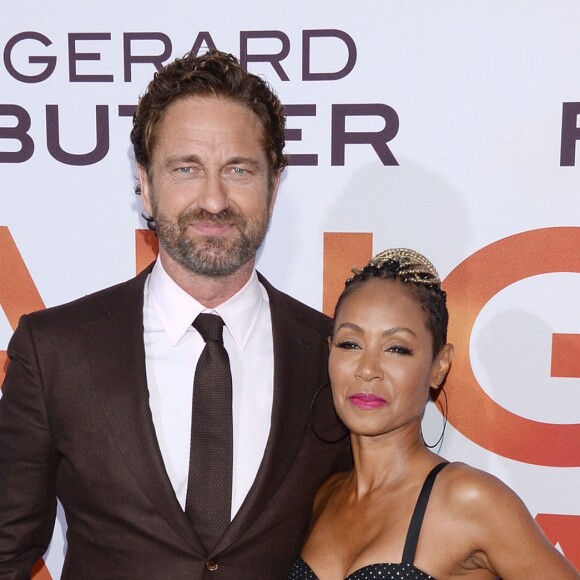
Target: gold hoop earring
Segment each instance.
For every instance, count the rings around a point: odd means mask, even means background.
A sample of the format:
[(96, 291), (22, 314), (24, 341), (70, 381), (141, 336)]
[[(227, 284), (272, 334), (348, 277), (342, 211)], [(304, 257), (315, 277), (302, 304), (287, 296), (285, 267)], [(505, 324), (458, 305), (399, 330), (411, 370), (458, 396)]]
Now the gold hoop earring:
[[(423, 442), (427, 448), (432, 449), (439, 445), (439, 449), (436, 451), (439, 452), (440, 451), (443, 441), (448, 421), (448, 400), (446, 392), (443, 386), (439, 387), (444, 396), (444, 409), (442, 403), (439, 409), (443, 416), (443, 426), (442, 431), (440, 436), (434, 444), (429, 444), (425, 441), (422, 430), (422, 425), (421, 428), (421, 435)], [(437, 400), (433, 402), (437, 407)]]

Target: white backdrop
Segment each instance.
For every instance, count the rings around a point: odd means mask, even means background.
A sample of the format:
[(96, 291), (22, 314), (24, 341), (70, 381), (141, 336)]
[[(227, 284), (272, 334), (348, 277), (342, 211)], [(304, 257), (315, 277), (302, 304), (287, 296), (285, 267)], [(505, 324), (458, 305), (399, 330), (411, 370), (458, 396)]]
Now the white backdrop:
[[(127, 108), (134, 105), (155, 70), (153, 62), (175, 58), (199, 43), (246, 56), (249, 71), (266, 76), (289, 109), (287, 151), (310, 163), (287, 168), (266, 244), (259, 257), (259, 269), (278, 287), (316, 308), (329, 307), (341, 279), (364, 257), (388, 247), (407, 246), (425, 253), (438, 267), (450, 295), (451, 337), (460, 351), (448, 382), (450, 420), (441, 453), (451, 460), (461, 460), (496, 474), (518, 493), (556, 546), (580, 568), (580, 194), (580, 171), (576, 165), (577, 116), (580, 112), (580, 74), (578, 70), (580, 5), (574, 1), (359, 1), (308, 2), (297, 0), (204, 3), (167, 0), (163, 3), (102, 0), (98, 3), (21, 1), (3, 5), (0, 74), (0, 351), (4, 351), (20, 313), (59, 304), (133, 276), (136, 268), (135, 230), (144, 228), (133, 179)], [(41, 578), (59, 577), (64, 547), (64, 519), (60, 518)], [(442, 417), (430, 406), (425, 421), (426, 439), (437, 440)], [(364, 133), (361, 144), (353, 144), (353, 133)], [(0, 379), (6, 353), (0, 352)]]

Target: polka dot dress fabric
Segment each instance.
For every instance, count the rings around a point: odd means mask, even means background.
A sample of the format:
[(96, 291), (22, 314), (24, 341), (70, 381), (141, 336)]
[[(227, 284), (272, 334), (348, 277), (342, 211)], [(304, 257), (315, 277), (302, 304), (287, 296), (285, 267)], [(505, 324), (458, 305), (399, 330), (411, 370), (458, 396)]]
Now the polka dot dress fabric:
[[(368, 565), (350, 574), (345, 580), (435, 580), (409, 563), (405, 564), (379, 564)], [(289, 575), (287, 580), (318, 580), (318, 578), (310, 568), (301, 558), (297, 558)]]

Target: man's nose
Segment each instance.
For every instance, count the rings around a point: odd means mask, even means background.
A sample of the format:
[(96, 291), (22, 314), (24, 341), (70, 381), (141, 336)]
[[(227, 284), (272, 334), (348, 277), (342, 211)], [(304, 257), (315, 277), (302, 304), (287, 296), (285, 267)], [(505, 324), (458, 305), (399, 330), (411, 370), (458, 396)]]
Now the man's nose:
[(198, 200), (198, 206), (210, 213), (214, 214), (218, 214), (229, 206), (229, 200), (227, 191), (227, 187), (218, 172), (208, 172), (202, 185)]

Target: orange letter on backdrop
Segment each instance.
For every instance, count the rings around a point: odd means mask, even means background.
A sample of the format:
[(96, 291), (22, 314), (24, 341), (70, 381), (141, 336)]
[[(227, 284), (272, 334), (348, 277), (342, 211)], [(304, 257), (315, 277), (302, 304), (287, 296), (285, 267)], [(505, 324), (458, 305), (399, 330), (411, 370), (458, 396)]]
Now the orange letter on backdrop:
[(580, 334), (572, 334), (554, 333), (552, 336), (552, 349), (551, 372), (551, 377), (576, 378), (580, 377)]
[(580, 533), (580, 517), (578, 516), (543, 514), (538, 514), (535, 519), (541, 527), (548, 538), (553, 545), (559, 544), (562, 551), (570, 562), (580, 571), (580, 547), (579, 543)]
[(336, 302), (344, 287), (345, 280), (351, 276), (353, 267), (362, 267), (372, 256), (372, 233), (332, 233), (324, 232), (323, 265), (323, 312), (329, 316), (333, 316)]
[[(0, 225), (0, 263), (2, 267), (0, 274), (0, 304), (13, 330), (15, 329), (21, 315), (37, 310), (44, 309), (45, 305), (39, 294), (32, 278), (12, 237), (8, 228)], [(42, 559), (39, 559), (32, 570), (32, 577), (36, 580), (51, 580), (51, 577)], [(7, 358), (6, 351), (0, 351), (0, 386), (2, 383), (6, 372)]]
[(135, 230), (136, 256), (136, 272), (137, 274), (144, 270), (150, 263), (156, 259), (158, 251), (158, 240), (154, 231), (147, 229)]
[[(499, 405), (480, 387), (473, 373), (468, 355), (470, 335), (475, 321), (485, 304), (500, 291), (519, 280), (541, 274), (563, 272), (580, 272), (580, 228), (564, 227), (528, 231), (498, 241), (476, 252), (453, 270), (443, 283), (449, 294), (448, 304), (450, 312), (449, 339), (455, 346), (458, 355), (453, 363), (453, 370), (446, 384), (448, 395), (453, 402), (448, 421), (464, 435), (479, 445), (497, 454), (529, 464), (560, 467), (580, 467), (578, 444), (580, 440), (580, 424), (556, 424), (533, 421), (512, 413)], [(553, 335), (552, 373), (570, 373), (578, 368), (580, 337), (576, 335)], [(565, 341), (558, 336), (567, 336)]]
[[(44, 304), (8, 228), (0, 225), (0, 262), (1, 266), (0, 277), (0, 304), (13, 330), (15, 329), (21, 315), (37, 310), (44, 309)], [(0, 385), (2, 384), (5, 374), (7, 359), (6, 351), (0, 350)]]

